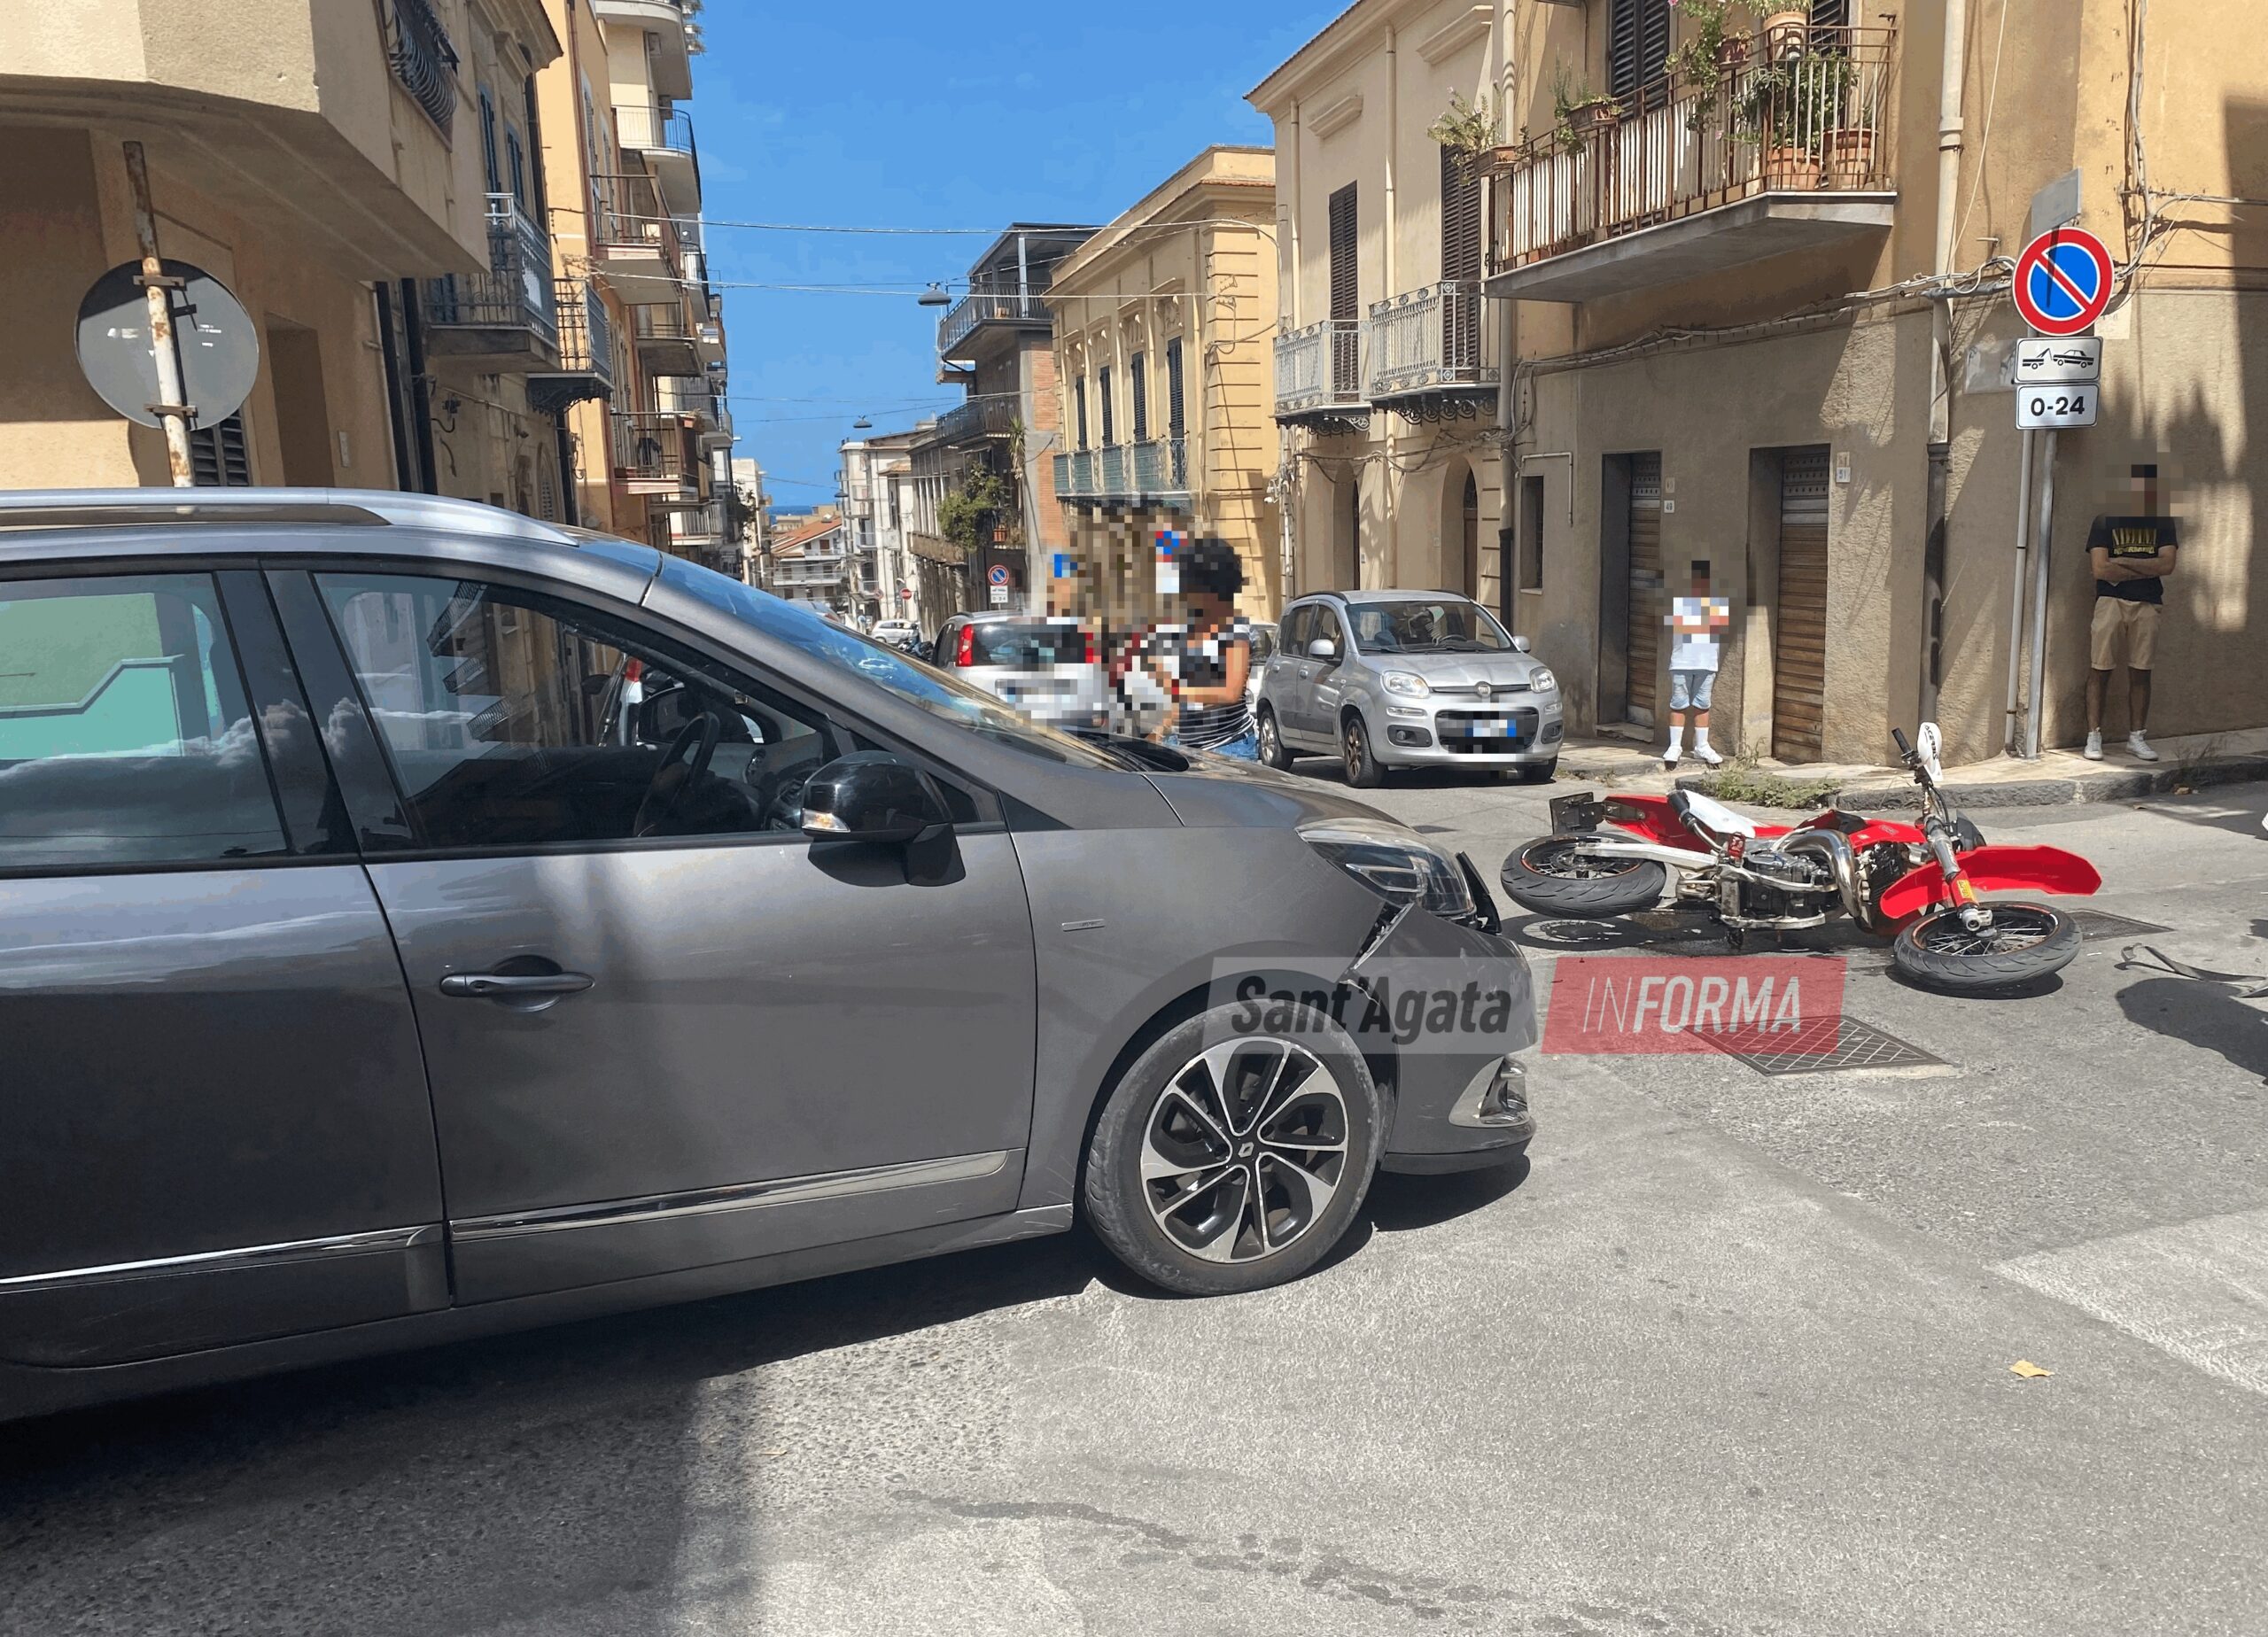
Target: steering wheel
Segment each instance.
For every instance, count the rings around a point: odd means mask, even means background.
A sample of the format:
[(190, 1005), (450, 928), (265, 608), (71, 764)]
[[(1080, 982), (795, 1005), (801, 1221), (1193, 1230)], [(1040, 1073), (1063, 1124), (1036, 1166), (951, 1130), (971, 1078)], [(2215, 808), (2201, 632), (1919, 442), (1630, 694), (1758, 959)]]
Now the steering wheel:
[(664, 754), (635, 811), (633, 836), (642, 837), (659, 833), (674, 815), (687, 788), (707, 772), (721, 737), (724, 723), (715, 711), (703, 710), (680, 730)]

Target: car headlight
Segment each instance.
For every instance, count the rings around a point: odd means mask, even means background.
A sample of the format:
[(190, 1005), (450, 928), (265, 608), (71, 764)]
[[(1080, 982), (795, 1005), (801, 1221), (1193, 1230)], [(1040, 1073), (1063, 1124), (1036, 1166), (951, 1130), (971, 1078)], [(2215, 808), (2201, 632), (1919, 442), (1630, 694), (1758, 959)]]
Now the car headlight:
[(1452, 920), (1470, 916), (1477, 910), (1463, 872), (1454, 857), (1405, 827), (1382, 819), (1332, 818), (1303, 825), (1299, 833), (1310, 845), (1379, 896), (1396, 904), (1408, 904)]
[(1538, 692), (1550, 692), (1556, 689), (1557, 682), (1555, 674), (1547, 667), (1539, 666), (1531, 671), (1530, 686), (1533, 690)]
[(1431, 693), (1430, 687), (1423, 678), (1414, 673), (1396, 671), (1388, 671), (1381, 676), (1381, 686), (1390, 694), (1410, 697), (1423, 697)]

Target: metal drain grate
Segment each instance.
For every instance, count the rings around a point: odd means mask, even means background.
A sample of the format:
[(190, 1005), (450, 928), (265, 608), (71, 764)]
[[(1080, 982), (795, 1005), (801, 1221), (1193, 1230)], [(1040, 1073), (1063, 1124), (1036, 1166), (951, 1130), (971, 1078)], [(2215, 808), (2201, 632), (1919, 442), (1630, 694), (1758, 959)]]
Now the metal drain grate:
[(1873, 1025), (1849, 1017), (1820, 1020), (1789, 1037), (1785, 1049), (1770, 1051), (1751, 1051), (1719, 1048), (1767, 1076), (1844, 1071), (1869, 1071), (1947, 1066), (1944, 1060)]
[(2124, 917), (2101, 911), (2084, 908), (2068, 912), (2079, 926), (2085, 940), (2094, 941), (2116, 937), (2163, 934), (2172, 930), (2166, 926)]

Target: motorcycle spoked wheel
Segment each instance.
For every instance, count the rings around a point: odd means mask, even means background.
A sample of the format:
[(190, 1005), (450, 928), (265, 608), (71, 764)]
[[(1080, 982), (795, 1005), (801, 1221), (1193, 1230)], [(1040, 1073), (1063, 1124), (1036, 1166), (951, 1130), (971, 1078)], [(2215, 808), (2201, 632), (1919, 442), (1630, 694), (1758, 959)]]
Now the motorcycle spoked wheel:
[(1586, 857), (1582, 837), (1556, 836), (1535, 839), (1517, 848), (1506, 857), (1500, 878), (1507, 895), (1529, 910), (1575, 917), (1608, 917), (1647, 910), (1658, 903), (1666, 887), (1667, 871), (1664, 864), (1653, 859), (1608, 859)]
[(2069, 966), (2080, 951), (2084, 934), (2069, 914), (2043, 904), (1994, 902), (1992, 927), (1979, 934), (1964, 926), (1956, 910), (1944, 907), (1915, 919), (1899, 930), (1891, 948), (1894, 966), (1918, 983), (1945, 992), (1958, 994), (1988, 993), (2044, 978)]

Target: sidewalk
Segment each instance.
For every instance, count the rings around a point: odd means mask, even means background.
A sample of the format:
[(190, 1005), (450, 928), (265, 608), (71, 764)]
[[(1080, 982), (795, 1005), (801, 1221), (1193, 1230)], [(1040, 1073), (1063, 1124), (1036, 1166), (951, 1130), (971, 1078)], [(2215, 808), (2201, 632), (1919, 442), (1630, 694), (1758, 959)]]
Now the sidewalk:
[[(2125, 753), (2121, 741), (2107, 745), (2103, 762), (2088, 762), (2075, 749), (2044, 750), (2037, 760), (2004, 756), (1946, 769), (1942, 787), (1956, 805), (1978, 808), (2032, 807), (2130, 800), (2234, 782), (2268, 780), (2268, 728), (2153, 740), (2162, 759), (2154, 764), (2138, 762)], [(1560, 780), (1590, 780), (1616, 789), (1658, 793), (1700, 787), (1709, 770), (1696, 766), (1691, 751), (1674, 774), (1663, 766), (1653, 743), (1612, 736), (1570, 737), (1561, 758)], [(1920, 807), (1920, 791), (1903, 768), (1865, 764), (1786, 764), (1767, 756), (1754, 764), (1755, 772), (1806, 784), (1830, 783), (1835, 802), (1857, 811), (1909, 811)]]

